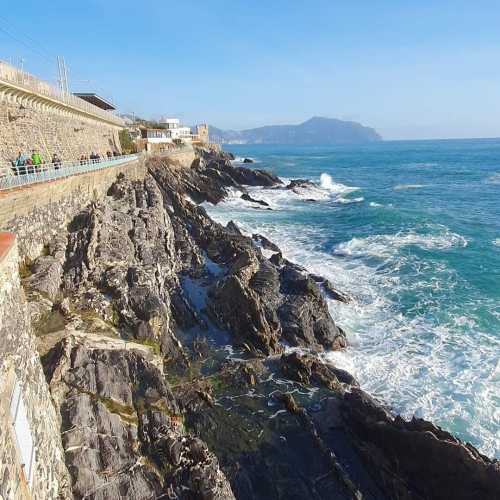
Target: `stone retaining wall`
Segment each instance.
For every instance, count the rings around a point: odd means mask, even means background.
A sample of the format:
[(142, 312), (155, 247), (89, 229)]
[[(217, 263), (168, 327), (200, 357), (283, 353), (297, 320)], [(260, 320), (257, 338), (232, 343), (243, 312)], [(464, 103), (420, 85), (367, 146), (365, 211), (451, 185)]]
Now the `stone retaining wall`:
[(0, 162), (9, 162), (17, 157), (19, 151), (31, 155), (31, 149), (37, 149), (45, 161), (49, 161), (55, 152), (64, 160), (73, 160), (78, 158), (83, 154), (88, 155), (93, 151), (105, 155), (107, 151), (121, 151), (118, 135), (120, 127), (105, 123), (96, 119), (70, 114), (60, 114), (52, 109), (36, 109), (27, 103), (19, 104), (0, 99)]
[[(60, 426), (39, 359), (35, 338), (32, 332), (27, 305), (20, 281), (18, 270), (18, 253), (17, 244), (13, 235), (0, 233), (0, 265), (0, 499), (71, 499), (70, 480), (64, 461), (64, 455), (59, 431)], [(22, 466), (22, 456), (17, 435), (14, 429), (10, 408), (13, 391), (16, 384), (20, 389), (29, 433), (33, 443), (34, 455), (32, 481), (31, 487)]]
[(116, 179), (119, 174), (125, 174), (128, 178), (143, 179), (145, 174), (145, 158), (141, 157), (137, 160), (100, 170), (17, 188), (0, 193), (0, 229), (17, 234), (20, 259), (32, 260), (41, 254), (44, 247), (62, 227), (66, 224), (81, 210), (91, 202), (103, 196)]

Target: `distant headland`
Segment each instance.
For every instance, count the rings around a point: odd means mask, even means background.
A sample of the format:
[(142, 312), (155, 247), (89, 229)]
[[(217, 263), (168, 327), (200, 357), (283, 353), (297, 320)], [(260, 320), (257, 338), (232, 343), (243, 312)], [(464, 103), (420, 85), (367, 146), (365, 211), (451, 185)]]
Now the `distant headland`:
[(381, 141), (382, 137), (372, 128), (364, 126), (356, 122), (322, 117), (313, 117), (299, 125), (272, 125), (238, 131), (232, 130), (222, 130), (213, 126), (209, 126), (209, 135), (219, 142), (237, 144), (273, 144), (296, 145), (323, 145), (360, 143)]

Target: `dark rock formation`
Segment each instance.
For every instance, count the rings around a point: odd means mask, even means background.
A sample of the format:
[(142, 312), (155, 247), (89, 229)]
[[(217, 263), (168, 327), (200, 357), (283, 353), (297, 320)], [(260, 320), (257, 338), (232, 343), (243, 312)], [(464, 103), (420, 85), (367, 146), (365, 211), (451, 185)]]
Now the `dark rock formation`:
[(281, 252), (279, 247), (264, 236), (259, 234), (253, 234), (251, 238), (263, 248), (274, 252)]
[(343, 417), (348, 425), (360, 453), (385, 491), (389, 492), (391, 498), (410, 499), (436, 499), (451, 498), (459, 500), (466, 500), (474, 498), (491, 499), (500, 498), (500, 464), (483, 456), (471, 446), (463, 443), (430, 422), (417, 418), (407, 421), (398, 416), (394, 418), (378, 404), (375, 400), (359, 389), (355, 389), (351, 392), (345, 394), (342, 409)]
[(243, 163), (254, 163), (254, 160), (250, 158), (244, 158), (243, 161)]
[(345, 294), (338, 291), (329, 280), (319, 275), (311, 274), (311, 278), (318, 283), (320, 283), (321, 286), (328, 298), (346, 303), (350, 301), (349, 297)]
[(358, 384), (352, 375), (345, 371), (334, 367), (323, 362), (315, 356), (309, 355), (300, 355), (294, 352), (288, 355), (283, 355), (281, 359), (282, 369), (283, 374), (288, 378), (302, 383), (306, 385), (318, 385), (326, 387), (331, 390), (343, 392), (344, 388), (357, 387)]
[(292, 179), (286, 187), (286, 189), (293, 190), (299, 188), (310, 188), (315, 186), (313, 182), (309, 180), (305, 179)]
[(145, 499), (162, 496), (174, 498), (229, 499), (234, 498), (229, 484), (220, 470), (217, 459), (200, 439), (185, 433), (183, 426), (183, 418), (172, 393), (165, 382), (161, 372), (145, 360), (140, 351), (122, 349), (111, 343), (107, 349), (90, 348), (90, 344), (78, 345), (66, 339), (55, 346), (43, 359), (52, 395), (61, 414), (63, 443), (69, 468), (73, 481), (74, 498), (108, 499), (112, 498)]
[(241, 195), (241, 199), (242, 199), (249, 202), (254, 203), (267, 207), (269, 207), (269, 204), (266, 202), (262, 200), (258, 200), (254, 198), (252, 198), (248, 193), (244, 193)]

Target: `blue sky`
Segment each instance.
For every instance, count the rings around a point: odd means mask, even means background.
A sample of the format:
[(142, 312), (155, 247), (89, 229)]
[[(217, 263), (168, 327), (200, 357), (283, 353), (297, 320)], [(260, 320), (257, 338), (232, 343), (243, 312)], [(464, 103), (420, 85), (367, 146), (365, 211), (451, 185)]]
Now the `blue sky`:
[(164, 114), (180, 116), (186, 124), (205, 121), (222, 128), (245, 128), (267, 124), (298, 123), (314, 115), (351, 119), (376, 128), (386, 139), (472, 137), (500, 137), (500, 1), (380, 0), (337, 1), (259, 0), (151, 1), (147, 0), (19, 1), (3, 0), (0, 15), (0, 59), (18, 61), (23, 57), (26, 70), (53, 81), (56, 77), (55, 55), (63, 55), (70, 69), (70, 80), (73, 90), (95, 90), (112, 98), (122, 111), (154, 118)]

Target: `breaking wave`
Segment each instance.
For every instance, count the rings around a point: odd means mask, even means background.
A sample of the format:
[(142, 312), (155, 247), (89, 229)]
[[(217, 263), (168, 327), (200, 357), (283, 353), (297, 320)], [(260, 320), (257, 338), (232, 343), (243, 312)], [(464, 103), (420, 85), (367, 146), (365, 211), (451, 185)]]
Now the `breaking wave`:
[(354, 191), (359, 190), (359, 187), (355, 187), (347, 186), (343, 184), (334, 182), (331, 176), (325, 172), (320, 175), (320, 185), (322, 189), (329, 191), (333, 193), (348, 193)]
[(422, 234), (411, 231), (402, 231), (392, 235), (374, 235), (363, 238), (354, 238), (347, 242), (341, 243), (334, 250), (335, 254), (354, 256), (358, 257), (369, 255), (383, 258), (391, 256), (401, 248), (405, 246), (414, 245), (426, 250), (445, 250), (454, 247), (466, 247), (468, 243), (467, 239), (460, 235), (452, 232), (447, 229), (443, 229), (439, 234)]

